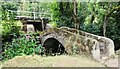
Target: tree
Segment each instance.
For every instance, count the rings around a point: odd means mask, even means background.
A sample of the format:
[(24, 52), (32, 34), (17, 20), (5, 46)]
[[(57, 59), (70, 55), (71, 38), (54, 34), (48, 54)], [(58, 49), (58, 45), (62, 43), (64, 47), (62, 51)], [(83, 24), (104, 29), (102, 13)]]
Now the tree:
[(73, 17), (75, 28), (75, 29), (79, 29), (80, 27), (77, 15), (77, 0), (73, 0), (73, 4), (74, 8), (73, 7), (74, 12), (73, 10), (74, 14), (73, 12)]
[[(118, 7), (115, 7), (111, 10), (109, 10), (108, 14), (105, 15), (105, 17), (103, 27), (103, 35), (106, 36), (106, 29), (108, 22), (109, 18), (113, 12), (120, 9), (120, 6), (116, 6)], [(111, 7), (111, 4), (110, 5)]]
[[(105, 15), (105, 16), (103, 24), (103, 35), (106, 36), (106, 27), (108, 23), (108, 19), (109, 21), (108, 15)], [(111, 7), (111, 3), (110, 2), (109, 7)], [(110, 8), (107, 10), (110, 11)]]

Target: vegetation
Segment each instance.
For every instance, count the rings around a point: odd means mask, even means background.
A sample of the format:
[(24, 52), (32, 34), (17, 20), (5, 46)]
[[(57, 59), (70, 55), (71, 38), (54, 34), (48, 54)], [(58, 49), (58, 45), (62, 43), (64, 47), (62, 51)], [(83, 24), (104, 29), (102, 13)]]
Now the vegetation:
[[(116, 50), (120, 49), (120, 10), (120, 5), (119, 7), (120, 2), (74, 2), (59, 2), (45, 3), (37, 2), (32, 2), (24, 0), (22, 0), (19, 2), (5, 2), (4, 0), (1, 2), (0, 11), (0, 18), (2, 18), (0, 25), (2, 25), (2, 38), (4, 50), (3, 51), (3, 57), (5, 60), (8, 59), (12, 58), (18, 55), (26, 54), (27, 55), (35, 53), (39, 54), (40, 53), (44, 50), (43, 49), (41, 45), (37, 45), (37, 41), (35, 38), (36, 36), (29, 35), (33, 38), (31, 38), (28, 40), (25, 38), (27, 37), (20, 33), (21, 28), (17, 25), (18, 21), (14, 20), (14, 19), (16, 15), (27, 16), (33, 16), (33, 14), (31, 13), (25, 13), (27, 12), (19, 13), (11, 12), (8, 10), (17, 11), (21, 11), (40, 12), (36, 14), (36, 16), (38, 16), (51, 17), (51, 21), (50, 24), (52, 24), (54, 28), (55, 27), (67, 26), (68, 27), (74, 28), (92, 33), (98, 35), (108, 37), (112, 39), (114, 41), (115, 45), (115, 50)], [(45, 12), (46, 14), (39, 13), (41, 12)]]
[[(77, 3), (77, 7), (74, 7), (74, 3), (68, 2), (58, 2), (60, 3), (56, 3), (52, 6), (54, 7), (53, 10), (54, 10), (53, 13), (54, 15), (53, 20), (54, 18), (58, 25), (58, 27), (65, 26), (71, 27), (75, 28), (76, 24), (78, 24), (76, 25), (79, 25), (77, 29), (83, 30), (88, 32), (102, 36), (105, 36), (110, 38), (114, 41), (115, 45), (115, 50), (119, 49), (120, 47), (119, 41), (120, 39), (119, 33), (120, 27), (119, 29), (120, 24), (119, 26), (119, 21), (120, 9), (119, 2), (109, 2), (111, 3), (107, 2), (108, 3), (98, 2), (99, 3), (93, 2), (88, 3), (83, 2), (79, 2)], [(75, 19), (74, 21), (75, 17), (74, 14), (76, 14), (76, 23), (75, 25), (74, 23)], [(77, 13), (74, 13), (74, 8), (76, 8)]]
[(12, 42), (5, 42), (4, 45), (4, 49), (3, 47), (4, 51), (2, 54), (3, 56), (3, 60), (7, 60), (12, 58), (16, 56), (25, 55), (35, 54), (39, 54), (43, 53), (44, 49), (40, 44), (37, 44), (38, 40), (37, 42), (38, 38), (34, 35), (33, 34), (25, 36), (24, 34), (21, 34), (18, 39), (17, 37), (12, 40)]
[[(83, 2), (79, 2), (77, 3), (77, 7), (73, 7), (74, 3), (67, 2), (63, 3), (65, 2), (58, 2), (60, 3), (55, 3), (58, 5), (54, 8), (54, 12), (53, 13), (55, 14), (53, 19), (57, 19), (55, 21), (57, 22), (59, 27), (64, 26), (72, 27), (75, 28), (75, 25), (79, 25), (77, 29), (83, 30), (88, 32), (102, 36), (108, 37), (112, 39), (114, 41), (115, 45), (115, 50), (119, 49), (120, 48), (120, 44), (119, 43), (120, 38), (119, 34), (120, 36), (119, 29), (120, 31), (119, 25), (120, 27), (119, 21), (120, 9), (119, 2), (109, 2), (111, 3), (107, 2), (108, 3), (98, 2), (99, 3), (93, 2), (88, 3)], [(74, 14), (76, 14), (76, 24), (74, 24), (75, 23), (74, 20)], [(76, 8), (77, 13), (74, 13), (74, 8)], [(55, 13), (58, 12), (57, 14)]]

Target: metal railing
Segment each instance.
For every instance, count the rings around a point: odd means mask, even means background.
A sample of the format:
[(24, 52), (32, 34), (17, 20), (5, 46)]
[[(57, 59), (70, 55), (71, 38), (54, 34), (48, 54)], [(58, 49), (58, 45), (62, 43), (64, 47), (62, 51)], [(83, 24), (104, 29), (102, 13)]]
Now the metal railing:
[(35, 21), (36, 18), (47, 18), (52, 20), (53, 18), (53, 14), (46, 12), (37, 12), (25, 11), (18, 10), (18, 11), (9, 10), (7, 11), (17, 13), (17, 16), (22, 16), (33, 17)]

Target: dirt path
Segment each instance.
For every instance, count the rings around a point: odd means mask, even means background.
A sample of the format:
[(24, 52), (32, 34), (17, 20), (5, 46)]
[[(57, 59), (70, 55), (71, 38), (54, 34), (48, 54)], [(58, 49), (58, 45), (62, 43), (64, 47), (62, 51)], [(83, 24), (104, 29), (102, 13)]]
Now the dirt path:
[(104, 58), (99, 62), (93, 60), (87, 57), (81, 56), (76, 55), (78, 56), (70, 56), (66, 55), (56, 56), (52, 57), (54, 56), (44, 57), (36, 55), (32, 56), (32, 55), (29, 56), (18, 56), (10, 60), (3, 63), (2, 62), (2, 67), (107, 67), (105, 66), (110, 67), (118, 67), (120, 64), (120, 62), (118, 65), (118, 59), (119, 59), (118, 56), (119, 55), (116, 55), (106, 59)]
[(91, 59), (85, 58), (87, 57), (77, 56), (70, 56), (66, 55), (56, 56), (52, 57), (52, 56), (47, 57), (43, 57), (35, 55), (36, 56), (18, 56), (2, 64), (3, 67), (106, 67), (104, 65), (98, 62)]

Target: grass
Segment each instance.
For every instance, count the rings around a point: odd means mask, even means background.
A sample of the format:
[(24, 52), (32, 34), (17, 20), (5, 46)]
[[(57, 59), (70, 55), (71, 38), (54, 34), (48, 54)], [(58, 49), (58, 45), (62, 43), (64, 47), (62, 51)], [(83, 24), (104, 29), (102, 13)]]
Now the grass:
[(28, 55), (30, 56), (18, 56), (14, 58), (3, 63), (2, 64), (3, 67), (106, 67), (102, 64), (101, 64), (98, 62), (86, 57), (82, 56), (77, 56), (79, 55), (75, 56), (64, 55), (58, 56), (52, 56), (44, 57), (37, 55), (32, 56), (34, 55)]

